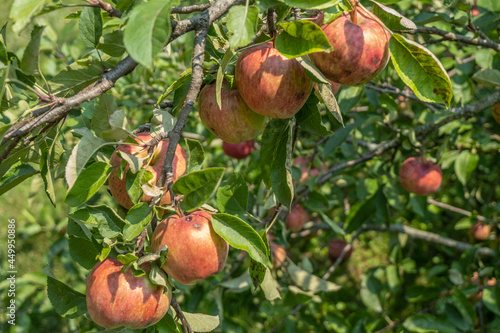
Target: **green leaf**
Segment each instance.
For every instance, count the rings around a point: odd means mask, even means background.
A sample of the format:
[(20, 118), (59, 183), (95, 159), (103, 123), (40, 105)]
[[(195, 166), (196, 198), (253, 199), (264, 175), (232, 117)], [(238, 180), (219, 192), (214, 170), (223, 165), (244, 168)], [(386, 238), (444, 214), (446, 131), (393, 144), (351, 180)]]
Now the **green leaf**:
[(303, 9), (326, 9), (340, 3), (342, 3), (342, 0), (284, 0), (284, 2), (288, 5), (292, 7), (295, 7)]
[(12, 26), (12, 31), (17, 35), (27, 26), (31, 23), (32, 19), (39, 13), (41, 12), (43, 8), (50, 0), (15, 0), (12, 4), (10, 13), (9, 17), (14, 23)]
[[(318, 89), (322, 99), (325, 105), (328, 109), (331, 112), (326, 114), (331, 118), (333, 117), (343, 128), (344, 126), (341, 110), (338, 104), (334, 94), (332, 90), (332, 87), (330, 83), (326, 84), (322, 83), (318, 83)], [(331, 120), (333, 124), (333, 119)]]
[(79, 26), (80, 36), (86, 46), (95, 48), (99, 43), (100, 38), (102, 35), (102, 24), (101, 9), (97, 7), (83, 7), (80, 17)]
[(226, 17), (227, 21), (227, 27), (230, 32), (229, 41), (231, 48), (234, 49), (248, 45), (252, 40), (256, 34), (258, 22), (259, 22), (259, 9), (255, 6), (251, 6), (247, 7), (243, 5), (231, 7)]
[(320, 278), (318, 276), (311, 274), (297, 266), (293, 262), (289, 261), (289, 265), (287, 267), (288, 272), (291, 278), (296, 285), (302, 289), (314, 292), (331, 292), (339, 290), (341, 287), (336, 284)]
[[(9, 58), (6, 43), (6, 35), (5, 31), (6, 31), (7, 24), (6, 22), (0, 31), (0, 62), (7, 66), (9, 62)], [(2, 98), (2, 94), (0, 94), (0, 101)]]
[[(291, 164), (293, 145), (292, 146), (293, 138), (293, 127), (289, 123), (288, 127), (282, 132), (279, 140), (274, 144), (277, 144), (271, 168), (271, 182), (273, 191), (278, 201), (286, 207), (290, 209), (294, 192), (293, 181), (291, 173)], [(293, 122), (293, 117), (289, 119)]]
[(40, 159), (40, 172), (44, 185), (45, 192), (54, 207), (56, 204), (56, 199), (53, 181), (53, 177), (50, 168), (50, 148), (47, 147), (42, 153)]
[(111, 139), (119, 140), (123, 140), (130, 136), (134, 136), (130, 128), (126, 117), (124, 111), (120, 109), (115, 111), (110, 117), (109, 120), (110, 129), (106, 130), (101, 133), (101, 137)]
[(9, 190), (13, 188), (25, 180), (38, 173), (38, 171), (31, 166), (31, 165), (27, 163), (22, 163), (20, 162), (13, 165), (0, 179), (0, 195), (2, 195)]
[(272, 301), (276, 299), (281, 299), (281, 296), (278, 289), (278, 283), (273, 277), (269, 268), (266, 268), (266, 270), (264, 278), (260, 286), (263, 291), (265, 296), (267, 300)]
[(126, 51), (125, 47), (123, 43), (123, 31), (117, 30), (111, 33), (103, 35), (103, 41), (97, 45), (97, 49), (101, 50), (105, 53), (111, 56), (115, 57), (119, 57)]
[(329, 84), (329, 82), (322, 72), (318, 69), (310, 59), (309, 57), (304, 56), (302, 57), (298, 57), (295, 59), (299, 62), (306, 72), (306, 73), (314, 82), (318, 83), (322, 83)]
[(230, 181), (227, 182), (224, 186), (220, 186), (217, 191), (217, 207), (220, 212), (235, 215), (240, 214), (246, 212), (248, 201), (249, 192), (247, 183), (241, 174), (235, 172), (231, 177)]
[(24, 74), (33, 75), (38, 74), (39, 52), (40, 44), (42, 35), (44, 28), (43, 26), (35, 26), (31, 34), (31, 39), (26, 48), (24, 52), (20, 67)]
[(126, 187), (127, 193), (134, 204), (138, 203), (141, 198), (142, 198), (143, 194), (143, 190), (142, 186), (147, 183), (153, 179), (153, 175), (150, 171), (145, 168), (141, 168), (135, 175), (129, 170), (127, 171), (126, 178)]
[(231, 246), (248, 252), (251, 258), (263, 265), (268, 266), (269, 264), (269, 260), (265, 243), (256, 231), (248, 224), (239, 218), (223, 213), (221, 213), (212, 215), (212, 225), (216, 233), (226, 240)]
[(469, 177), (473, 171), (477, 168), (479, 160), (479, 156), (476, 154), (466, 150), (462, 150), (455, 161), (454, 167), (458, 180), (465, 186)]
[(381, 187), (376, 193), (363, 203), (353, 206), (350, 211), (344, 226), (346, 233), (350, 233), (360, 228), (364, 224), (369, 224), (374, 217), (374, 213), (376, 210), (377, 196), (381, 189)]
[(73, 186), (69, 190), (66, 196), (65, 203), (72, 207), (78, 206), (86, 202), (97, 192), (107, 179), (112, 170), (112, 166), (104, 162), (95, 162), (80, 173)]
[(171, 314), (167, 312), (160, 321), (159, 321), (155, 324), (155, 328), (158, 330), (158, 333), (177, 333), (181, 332), (177, 329), (177, 325), (174, 319)]
[(256, 288), (263, 282), (266, 272), (268, 268), (264, 265), (258, 262), (251, 258), (250, 257), (249, 268), (249, 272), (251, 280), (255, 289)]
[(83, 238), (71, 235), (70, 235), (68, 239), (68, 244), (71, 257), (73, 260), (83, 267), (87, 269), (92, 269), (98, 261), (97, 257), (100, 255), (100, 250), (98, 250), (93, 242), (87, 238)]
[(58, 314), (67, 318), (75, 318), (87, 313), (87, 308), (85, 295), (74, 290), (63, 283), (47, 275), (47, 291), (48, 297), (52, 305)]
[(412, 332), (430, 332), (451, 333), (455, 333), (456, 329), (454, 325), (448, 321), (443, 320), (438, 318), (433, 315), (429, 314), (423, 314), (419, 315), (415, 315), (408, 318), (403, 322), (403, 327)]
[(189, 162), (188, 165), (188, 173), (191, 172), (200, 170), (204, 161), (205, 157), (204, 149), (202, 145), (199, 141), (191, 139), (186, 138), (187, 152)]
[(194, 332), (210, 332), (214, 330), (218, 327), (220, 323), (219, 316), (212, 316), (204, 314), (183, 312), (184, 315), (189, 325)]
[(178, 195), (184, 195), (184, 199), (181, 203), (181, 208), (186, 211), (192, 211), (202, 206), (211, 196), (222, 178), (225, 168), (209, 168), (199, 171), (195, 171), (183, 176), (176, 180), (172, 187), (173, 192)]
[(152, 69), (154, 57), (160, 52), (169, 39), (171, 33), (170, 14), (172, 4), (172, 0), (152, 0), (135, 6), (131, 11), (127, 25), (124, 31), (124, 35), (123, 39), (126, 50), (133, 59), (147, 68)]
[(497, 285), (493, 287), (488, 287), (483, 290), (483, 295), (482, 300), (486, 308), (495, 314), (495, 315), (500, 316), (500, 287)]
[(390, 39), (389, 46), (392, 61), (398, 74), (405, 84), (410, 87), (417, 97), (423, 101), (440, 103), (449, 107), (453, 95), (451, 82), (445, 69), (436, 57), (428, 49), (413, 41), (409, 40), (398, 34), (393, 34)]
[(233, 50), (234, 49), (228, 48), (221, 61), (217, 72), (216, 85), (216, 102), (220, 110), (221, 108), (222, 110), (221, 94), (222, 86), (223, 84), (225, 71), (226, 67), (229, 63), (235, 54)]
[(489, 68), (487, 69), (482, 69), (476, 72), (472, 77), (473, 79), (479, 83), (487, 85), (496, 86), (500, 86), (500, 71), (496, 69)]
[(358, 104), (358, 103), (364, 95), (364, 86), (352, 86), (350, 87), (343, 87), (339, 94), (338, 103), (341, 111), (343, 109), (344, 114), (350, 111), (354, 106)]
[(276, 49), (283, 55), (290, 59), (303, 56), (312, 53), (325, 51), (330, 53), (333, 49), (327, 37), (321, 28), (316, 24), (308, 20), (299, 20), (301, 21), (284, 22), (279, 24), (284, 30), (276, 37), (275, 44)]
[(102, 65), (93, 62), (88, 66), (82, 66), (75, 63), (69, 66), (66, 70), (59, 73), (48, 82), (54, 95), (71, 95), (75, 94), (84, 88), (95, 82), (102, 77), (103, 71)]
[(72, 219), (78, 222), (81, 222), (98, 228), (100, 235), (106, 238), (113, 238), (121, 234), (122, 230), (126, 223), (122, 218), (117, 215), (115, 211), (108, 207), (103, 205), (97, 206), (88, 206), (84, 208), (67, 215)]
[(172, 110), (167, 110), (157, 109), (153, 111), (153, 118), (151, 122), (152, 128), (151, 126), (150, 133), (153, 137), (154, 136), (162, 132), (170, 132), (174, 127), (176, 123), (177, 119), (171, 115)]
[(102, 137), (102, 133), (107, 130), (111, 129), (109, 122), (111, 116), (117, 109), (117, 105), (115, 99), (111, 93), (107, 93), (102, 95), (98, 99), (97, 104), (91, 120), (91, 129), (95, 132), (97, 136)]
[(318, 108), (318, 104), (319, 100), (314, 94), (311, 94), (306, 102), (299, 112), (295, 116), (297, 121), (301, 128), (314, 135), (323, 136), (328, 136), (333, 134), (333, 132), (327, 129), (323, 123), (320, 112)]
[(351, 132), (354, 128), (358, 127), (359, 123), (352, 123), (345, 127), (339, 129), (334, 132), (333, 136), (328, 139), (324, 146), (323, 155), (323, 157), (325, 157), (336, 150), (347, 138)]
[(283, 120), (277, 119), (270, 119), (264, 130), (261, 141), (260, 158), (261, 176), (267, 188), (271, 188), (271, 168), (275, 153), (277, 145), (276, 144), (279, 140), (283, 131), (285, 131), (288, 122)]
[(127, 223), (123, 229), (123, 237), (124, 241), (128, 242), (132, 240), (141, 234), (141, 233), (147, 226), (150, 222), (152, 217), (150, 213), (151, 213), (151, 209), (147, 203), (143, 202), (134, 206), (129, 210), (125, 219)]
[(476, 313), (472, 304), (460, 289), (454, 289), (452, 294), (453, 304), (457, 309), (461, 315), (468, 325), (469, 329), (473, 329), (476, 318)]
[(386, 26), (388, 28), (392, 30), (409, 30), (416, 29), (417, 27), (414, 22), (405, 17), (395, 10), (391, 8), (372, 0), (373, 3), (375, 4), (373, 8), (373, 12)]

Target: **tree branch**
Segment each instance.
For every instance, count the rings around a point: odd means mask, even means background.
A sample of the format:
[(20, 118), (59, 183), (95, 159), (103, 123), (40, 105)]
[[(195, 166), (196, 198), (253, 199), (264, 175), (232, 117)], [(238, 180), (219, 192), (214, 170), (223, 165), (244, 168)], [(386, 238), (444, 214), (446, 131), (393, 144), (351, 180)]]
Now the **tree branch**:
[(192, 329), (190, 327), (175, 297), (172, 297), (171, 301), (171, 305), (174, 309), (176, 313), (176, 319), (180, 320), (183, 326), (184, 330), (185, 333), (194, 333)]
[[(460, 214), (467, 216), (472, 216), (473, 214), (472, 213), (468, 211), (445, 203), (439, 202), (431, 198), (427, 198), (427, 203), (431, 204), (444, 209)], [(495, 221), (480, 215), (477, 215), (477, 220), (483, 222), (489, 222), (491, 223)]]

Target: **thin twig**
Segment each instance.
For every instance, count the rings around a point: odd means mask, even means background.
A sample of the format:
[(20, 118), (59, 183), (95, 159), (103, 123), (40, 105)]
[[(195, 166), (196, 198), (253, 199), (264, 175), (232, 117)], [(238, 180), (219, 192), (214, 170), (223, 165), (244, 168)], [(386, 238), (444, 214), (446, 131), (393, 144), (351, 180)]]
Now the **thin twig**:
[(209, 8), (212, 5), (209, 3), (207, 4), (196, 5), (181, 7), (176, 7), (172, 8), (171, 13), (174, 14), (187, 14), (195, 12), (203, 11)]
[[(467, 216), (472, 216), (473, 214), (472, 213), (468, 211), (445, 203), (439, 202), (431, 198), (428, 198), (427, 201), (428, 203), (444, 209), (446, 209), (453, 212)], [(477, 220), (483, 222), (490, 222), (490, 223), (494, 222), (493, 220), (480, 215), (477, 215)]]
[(187, 333), (194, 333), (194, 332), (189, 325), (175, 297), (172, 297), (171, 301), (171, 305), (174, 309), (176, 313), (176, 319), (180, 320), (183, 326), (184, 332)]

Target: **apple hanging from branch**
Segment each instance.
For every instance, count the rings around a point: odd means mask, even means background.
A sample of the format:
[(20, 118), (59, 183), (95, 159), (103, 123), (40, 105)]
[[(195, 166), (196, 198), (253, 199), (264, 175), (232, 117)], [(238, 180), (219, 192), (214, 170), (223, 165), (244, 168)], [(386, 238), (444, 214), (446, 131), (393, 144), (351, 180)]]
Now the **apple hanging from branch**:
[(403, 162), (399, 171), (399, 179), (401, 184), (408, 192), (423, 196), (430, 195), (438, 190), (442, 181), (442, 172), (439, 166), (428, 159), (423, 157), (410, 157)]
[(251, 154), (254, 150), (254, 140), (251, 140), (240, 143), (232, 144), (234, 143), (223, 142), (223, 146), (222, 147), (225, 154), (231, 157), (238, 159), (242, 159), (246, 157)]

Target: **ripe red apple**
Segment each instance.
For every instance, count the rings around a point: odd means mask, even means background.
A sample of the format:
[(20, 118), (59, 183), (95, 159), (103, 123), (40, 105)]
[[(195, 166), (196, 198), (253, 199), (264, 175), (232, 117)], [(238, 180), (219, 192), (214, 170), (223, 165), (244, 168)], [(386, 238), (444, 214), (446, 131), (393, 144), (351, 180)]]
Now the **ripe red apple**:
[(318, 52), (310, 55), (313, 62), (324, 75), (329, 79), (343, 85), (360, 85), (367, 82), (375, 77), (384, 69), (388, 62), (389, 58), (389, 54), (388, 43), (390, 38), (390, 34), (362, 8), (357, 7), (352, 13), (345, 13), (330, 23), (322, 26), (322, 28), (333, 47), (333, 52)]
[[(86, 288), (86, 301), (89, 315), (94, 322), (108, 329), (113, 329), (122, 326), (133, 329), (141, 329), (152, 325), (159, 321), (165, 315), (169, 308), (172, 295), (170, 288), (165, 295), (163, 286), (154, 285), (149, 279), (147, 273), (140, 277), (135, 277), (130, 269), (122, 273), (124, 265), (114, 258), (108, 258), (96, 264), (91, 271), (87, 279)], [(146, 272), (150, 272), (150, 263), (141, 266)]]
[(179, 282), (186, 285), (193, 284), (212, 275), (220, 273), (224, 267), (228, 253), (228, 243), (214, 231), (211, 222), (211, 215), (204, 211), (196, 211), (184, 217), (173, 215), (160, 222), (153, 233), (152, 242), (152, 248), (155, 252), (163, 246), (167, 244), (168, 250), (167, 260), (163, 266), (165, 272)]
[[(328, 246), (328, 254), (330, 259), (334, 262), (339, 258), (342, 253), (344, 249), (348, 244), (344, 241), (340, 239), (336, 238), (335, 238), (330, 241), (330, 242)], [(344, 254), (343, 261), (344, 261), (348, 260), (351, 256), (353, 252), (353, 249), (351, 245), (351, 248)]]
[(432, 162), (428, 159), (421, 157), (410, 157), (403, 162), (399, 171), (399, 179), (403, 187), (409, 192), (424, 196), (432, 194), (440, 187), (442, 179), (442, 172), (440, 167)]
[(226, 142), (233, 143), (239, 143), (253, 139), (258, 135), (264, 124), (266, 118), (263, 116), (252, 111), (247, 105), (241, 97), (237, 89), (230, 90), (227, 83), (224, 83), (221, 90), (221, 108), (218, 107), (216, 100), (216, 85), (214, 81), (213, 83), (204, 87), (200, 93), (198, 102), (200, 119), (207, 129), (208, 129), (215, 135)]
[(492, 114), (497, 123), (500, 124), (500, 103), (498, 103), (492, 106)]
[(238, 159), (242, 159), (251, 154), (254, 150), (254, 140), (251, 140), (240, 143), (232, 144), (234, 143), (223, 142), (223, 150), (225, 154), (231, 157)]
[(313, 82), (307, 75), (305, 71), (296, 59), (289, 59), (279, 53), (274, 47), (272, 41), (264, 44), (251, 47), (244, 50), (239, 57), (236, 64), (235, 73), (236, 85), (243, 99), (252, 110), (262, 115), (274, 118), (289, 118), (298, 112), (306, 102), (312, 90)]
[(291, 210), (287, 216), (286, 221), (286, 229), (291, 231), (296, 232), (300, 231), (305, 223), (310, 220), (310, 217), (306, 210), (299, 204), (296, 204)]
[[(118, 171), (122, 159), (116, 153), (116, 151), (122, 151), (130, 155), (134, 155), (143, 158), (148, 156), (148, 146), (144, 145), (153, 139), (149, 133), (141, 133), (137, 135), (138, 139), (135, 140), (143, 145), (120, 145), (111, 156), (110, 163), (114, 168), (111, 173), (108, 180), (110, 192), (120, 205), (129, 210), (134, 205), (129, 196), (126, 189), (126, 173), (131, 168), (127, 165), (124, 171), (124, 175), (122, 179), (119, 178)], [(153, 176), (151, 183), (159, 185), (157, 182), (162, 170), (169, 143), (166, 141), (161, 141), (155, 148), (149, 165), (146, 164), (149, 159), (145, 158), (143, 167), (152, 172)], [(175, 156), (172, 163), (172, 167), (174, 176), (174, 181), (180, 177), (186, 170), (186, 153), (182, 147), (178, 145), (175, 152)], [(166, 193), (159, 204), (161, 205), (171, 204), (170, 194)], [(141, 199), (142, 202), (151, 202), (152, 198), (151, 196), (144, 194)]]
[(484, 241), (487, 240), (491, 232), (491, 226), (488, 224), (483, 224), (482, 222), (478, 221), (477, 223), (472, 226), (469, 230), (469, 232), (470, 236), (476, 240), (480, 241)]

